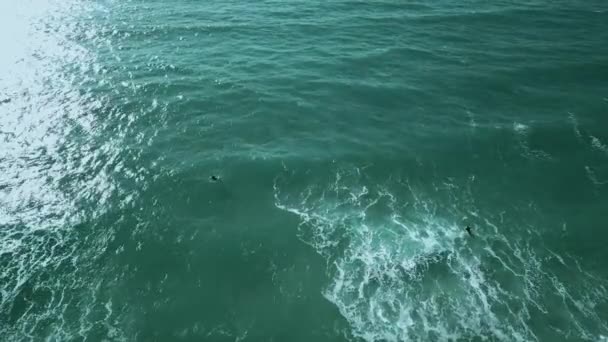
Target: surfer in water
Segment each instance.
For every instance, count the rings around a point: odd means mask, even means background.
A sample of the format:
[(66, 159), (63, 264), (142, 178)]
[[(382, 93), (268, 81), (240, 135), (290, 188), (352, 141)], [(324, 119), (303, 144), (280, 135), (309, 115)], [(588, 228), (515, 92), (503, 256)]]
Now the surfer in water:
[(211, 175), (209, 179), (213, 182), (216, 182), (220, 180), (220, 177), (215, 175)]
[(469, 236), (474, 237), (473, 232), (472, 234), (472, 229), (471, 227), (467, 225), (466, 229), (465, 229), (469, 235)]

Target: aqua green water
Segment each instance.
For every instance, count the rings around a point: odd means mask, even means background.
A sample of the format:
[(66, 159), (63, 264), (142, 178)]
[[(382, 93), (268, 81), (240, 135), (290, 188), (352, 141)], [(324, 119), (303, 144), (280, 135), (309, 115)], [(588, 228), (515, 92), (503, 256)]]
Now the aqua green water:
[[(603, 1), (450, 2), (358, 1), (232, 1), (4, 0), (0, 5), (0, 337), (1, 341), (601, 341), (608, 337), (608, 232), (608, 5)], [(474, 239), (463, 230), (473, 226)]]

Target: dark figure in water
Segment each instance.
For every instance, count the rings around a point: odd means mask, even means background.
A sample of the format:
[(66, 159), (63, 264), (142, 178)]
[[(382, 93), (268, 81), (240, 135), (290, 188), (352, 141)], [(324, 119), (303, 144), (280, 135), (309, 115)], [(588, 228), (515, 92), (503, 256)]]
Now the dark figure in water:
[(214, 175), (213, 174), (210, 178), (211, 181), (216, 182), (220, 180), (219, 176)]
[(467, 226), (465, 230), (466, 230), (468, 234), (472, 237), (474, 237), (474, 235), (473, 235), (471, 227)]

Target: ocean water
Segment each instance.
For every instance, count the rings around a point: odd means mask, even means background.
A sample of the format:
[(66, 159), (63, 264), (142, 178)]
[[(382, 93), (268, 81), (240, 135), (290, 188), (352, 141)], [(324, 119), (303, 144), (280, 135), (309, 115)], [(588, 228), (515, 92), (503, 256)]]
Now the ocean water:
[[(107, 0), (1, 0), (0, 5), (0, 341), (366, 341), (608, 341), (608, 2), (598, 1), (417, 1), (287, 0), (283, 1)], [(473, 238), (463, 229), (472, 226)]]

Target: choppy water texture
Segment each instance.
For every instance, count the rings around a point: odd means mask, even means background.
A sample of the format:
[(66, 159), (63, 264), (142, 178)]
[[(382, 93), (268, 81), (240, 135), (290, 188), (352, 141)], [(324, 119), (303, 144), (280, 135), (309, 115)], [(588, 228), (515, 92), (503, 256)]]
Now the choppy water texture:
[[(608, 4), (604, 1), (322, 1), (231, 1), (5, 0), (0, 3), (0, 333), (2, 341), (603, 341), (608, 337), (608, 231)], [(473, 227), (473, 239), (463, 230), (466, 225)], [(208, 181), (211, 174), (220, 175), (220, 182)]]

